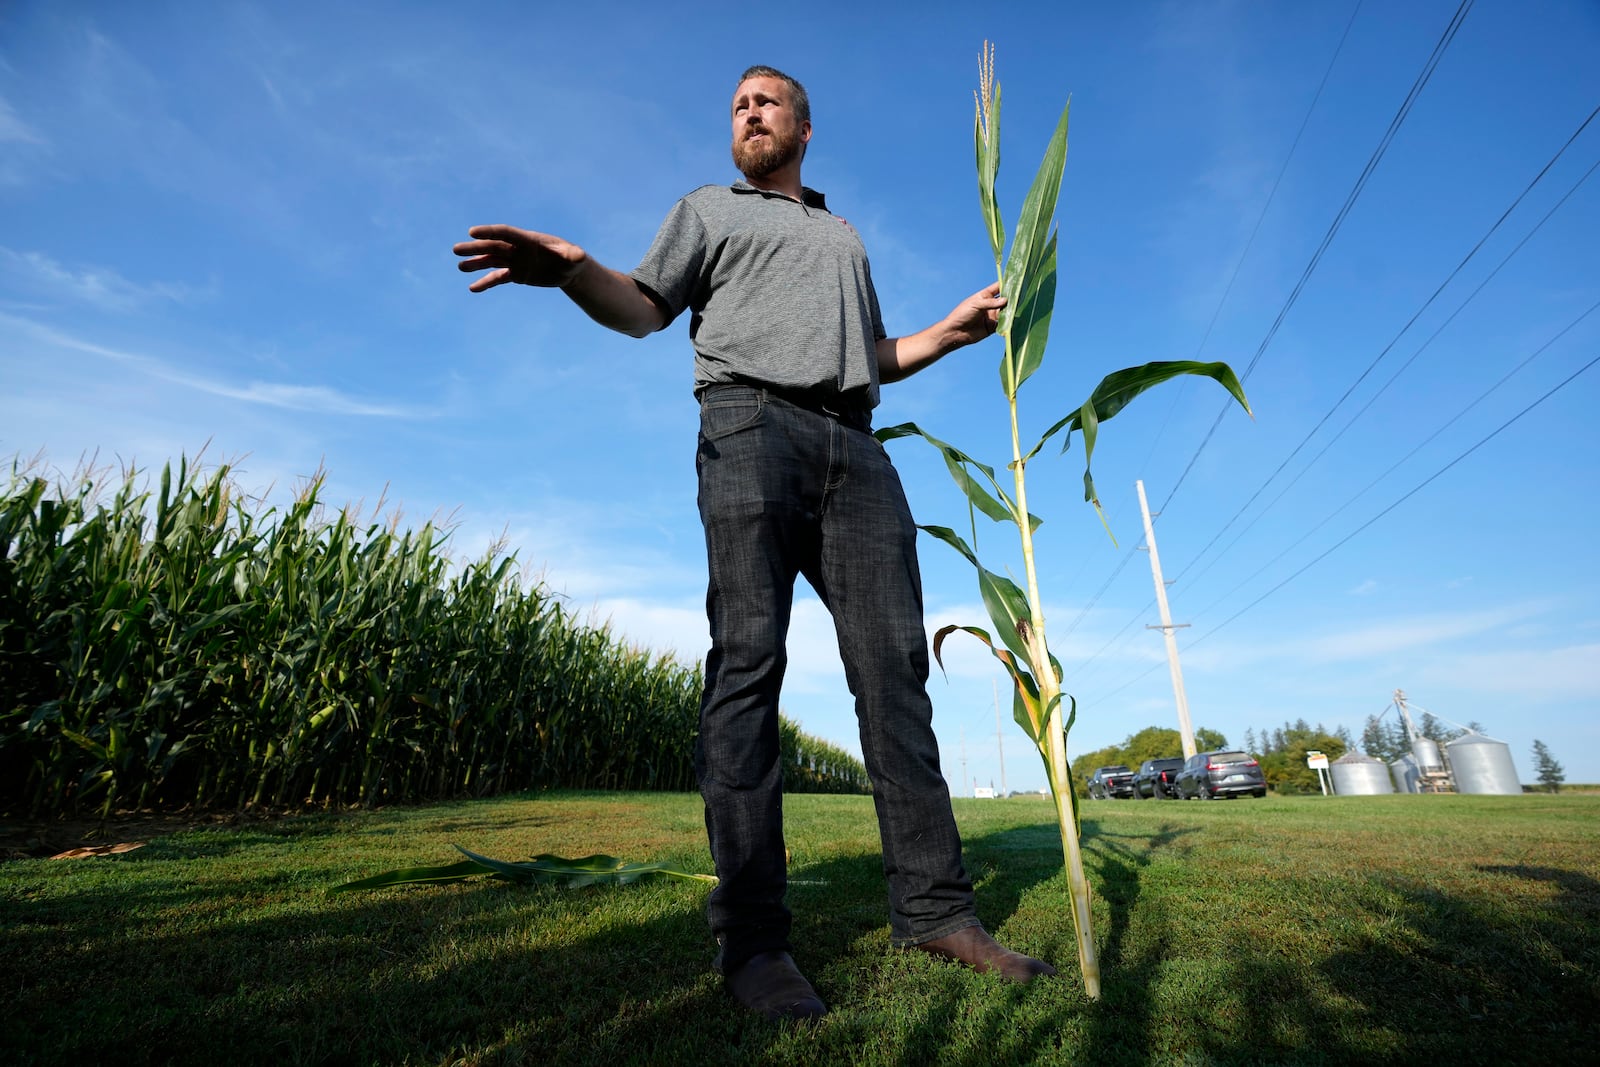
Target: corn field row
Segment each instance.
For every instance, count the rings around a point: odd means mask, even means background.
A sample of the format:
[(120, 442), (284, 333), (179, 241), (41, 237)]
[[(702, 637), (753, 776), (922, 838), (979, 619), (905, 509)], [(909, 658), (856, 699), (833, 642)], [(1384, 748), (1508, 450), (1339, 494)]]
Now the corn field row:
[[(14, 465), (0, 508), (0, 810), (48, 815), (127, 807), (204, 809), (411, 802), (539, 788), (693, 790), (692, 755), (702, 678), (700, 669), (626, 646), (604, 629), (578, 625), (544, 587), (523, 588), (513, 559), (492, 551), (475, 563), (456, 567), (445, 552), (447, 534), (432, 524), (401, 532), (397, 521), (360, 527), (348, 511), (326, 519), (316, 477), (281, 510), (256, 504), (237, 491), (226, 466), (205, 474), (182, 460), (164, 468), (154, 494), (135, 470), (103, 489), (91, 472), (52, 485)], [(864, 792), (866, 772), (850, 754), (798, 731), (787, 719), (782, 732), (787, 786), (797, 790)]]

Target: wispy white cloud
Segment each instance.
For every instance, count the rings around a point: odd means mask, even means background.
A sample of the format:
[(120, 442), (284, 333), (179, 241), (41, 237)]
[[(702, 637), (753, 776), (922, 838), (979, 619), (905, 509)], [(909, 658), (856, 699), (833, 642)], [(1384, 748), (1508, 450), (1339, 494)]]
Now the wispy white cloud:
[(614, 637), (629, 644), (672, 656), (685, 664), (702, 660), (709, 646), (709, 632), (703, 605), (684, 601), (655, 601), (632, 597), (613, 597), (598, 599), (581, 621), (607, 625)]
[(1368, 578), (1348, 591), (1351, 596), (1365, 596), (1371, 594), (1379, 588), (1379, 584), (1376, 580)]
[(1364, 623), (1346, 628), (1331, 628), (1321, 634), (1305, 638), (1290, 637), (1281, 641), (1255, 640), (1244, 643), (1219, 644), (1210, 642), (1184, 654), (1184, 664), (1212, 662), (1232, 667), (1265, 661), (1296, 662), (1313, 665), (1350, 662), (1439, 646), (1494, 633), (1505, 633), (1511, 627), (1549, 611), (1553, 605), (1544, 601), (1521, 601), (1473, 612), (1442, 612), (1390, 617), (1376, 623)]
[(42, 253), (0, 247), (0, 275), (13, 292), (30, 292), (76, 304), (86, 304), (110, 311), (130, 311), (158, 302), (185, 304), (216, 296), (215, 282), (201, 288), (180, 282), (135, 283), (113, 270), (93, 266), (73, 269)]
[(195, 375), (174, 367), (159, 359), (103, 345), (70, 335), (49, 326), (24, 318), (0, 312), (0, 326), (28, 335), (33, 340), (64, 349), (92, 355), (130, 367), (152, 377), (208, 394), (294, 411), (341, 415), (416, 418), (429, 417), (437, 412), (354, 397), (327, 386), (284, 383), (252, 382), (240, 384)]
[(44, 144), (44, 139), (21, 118), (7, 100), (0, 98), (0, 143)]
[(1560, 698), (1588, 699), (1600, 710), (1600, 644), (1592, 643), (1549, 648), (1481, 652), (1436, 659), (1420, 672), (1420, 683), (1438, 688), (1467, 689), (1515, 695), (1528, 700)]

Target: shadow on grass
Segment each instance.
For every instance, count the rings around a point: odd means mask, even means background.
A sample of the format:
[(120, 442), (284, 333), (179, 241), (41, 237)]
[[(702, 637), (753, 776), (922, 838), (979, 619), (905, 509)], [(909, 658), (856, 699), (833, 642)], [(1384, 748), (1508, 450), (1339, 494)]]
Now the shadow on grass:
[[(1297, 946), (1286, 950), (1269, 926), (1255, 925), (1255, 936), (1238, 936), (1252, 925), (1218, 917), (1231, 937), (1206, 953), (1212, 965), (1156, 979), (1154, 957), (1175, 947), (1168, 938), (1152, 937), (1142, 960), (1129, 960), (1116, 973), (1106, 1006), (1134, 1005), (1125, 1015), (1102, 1014), (1095, 1044), (1100, 1051), (1138, 1046), (1137, 1025), (1170, 1039), (1147, 1053), (1189, 1063), (1380, 1064), (1421, 1061), (1478, 1064), (1570, 1062), (1590, 1059), (1600, 1037), (1600, 960), (1592, 935), (1600, 926), (1600, 883), (1575, 871), (1520, 867), (1478, 867), (1481, 872), (1555, 883), (1561, 895), (1531, 906), (1508, 888), (1503, 898), (1491, 884), (1484, 892), (1449, 893), (1430, 884), (1384, 872), (1356, 884), (1340, 899), (1318, 902), (1310, 911), (1324, 909), (1328, 945), (1308, 954), (1301, 946), (1319, 939), (1315, 928), (1280, 932)], [(1292, 890), (1270, 906), (1287, 911), (1318, 892), (1306, 879), (1291, 878)], [(1141, 994), (1160, 984), (1157, 1016), (1140, 1016)]]
[(1146, 907), (1141, 920), (1150, 926), (1138, 948), (1129, 948), (1129, 932), (1140, 901), (1144, 873), (1162, 851), (1177, 848), (1196, 828), (1164, 824), (1149, 833), (1113, 833), (1103, 828), (1097, 819), (1083, 819), (1080, 824), (1087, 871), (1094, 890), (1109, 912), (1110, 922), (1095, 930), (1102, 981), (1101, 1002), (1089, 1018), (1085, 1040), (1088, 1062), (1137, 1062), (1150, 1046), (1158, 970), (1172, 953), (1172, 934), (1158, 906)]
[[(796, 957), (836, 1011), (821, 1026), (773, 1025), (749, 1017), (728, 998), (709, 966), (713, 947), (704, 924), (704, 886), (668, 880), (574, 890), (516, 886), (486, 880), (325, 898), (326, 874), (267, 867), (209, 878), (204, 859), (282, 843), (283, 832), (231, 842), (201, 834), (171, 839), (121, 867), (46, 868), (47, 881), (71, 878), (69, 891), (14, 893), (0, 886), (0, 945), (7, 959), (8, 1048), (19, 1063), (520, 1063), (556, 1056), (569, 1063), (863, 1062), (925, 1064), (956, 1048), (1019, 1047), (1008, 1020), (1030, 992), (924, 956), (889, 949), (881, 857), (875, 853), (834, 858), (793, 870)], [(1030, 889), (1054, 875), (1053, 835), (1025, 827), (968, 841), (968, 862), (988, 867), (979, 915), (992, 930), (1006, 924)]]
[[(1022, 987), (889, 946), (881, 858), (874, 853), (831, 858), (793, 870), (796, 957), (834, 1010), (819, 1026), (769, 1025), (738, 1010), (710, 970), (704, 886), (668, 881), (574, 890), (480, 882), (325, 898), (326, 872), (282, 870), (190, 884), (129, 867), (64, 895), (0, 884), (0, 928), (10, 1061), (21, 1063), (545, 1063), (862, 1063), (883, 1065), (1069, 1063), (1354, 1063), (1445, 1057), (1460, 1063), (1571, 1060), (1596, 1048), (1600, 883), (1580, 871), (1528, 866), (1478, 867), (1490, 890), (1467, 897), (1383, 873), (1326, 887), (1299, 871), (1231, 901), (1259, 900), (1263, 917), (1217, 914), (1213, 937), (1182, 920), (1186, 876), (1207, 860), (1190, 827), (1166, 822), (1143, 833), (1093, 817), (1083, 822), (1086, 859), (1095, 888), (1104, 999), (1093, 1004), (1082, 996), (1053, 823), (970, 836), (964, 845), (984, 924), (1018, 947), (1055, 961), (1063, 976)], [(1337, 916), (1339, 926), (1312, 950), (1271, 936), (1282, 915)], [(175, 843), (164, 858), (182, 863), (208, 854), (207, 841)], [(1296, 913), (1300, 898), (1320, 891), (1337, 897)], [(284, 883), (305, 886), (304, 899), (283, 894)], [(1497, 904), (1499, 886), (1520, 905)]]

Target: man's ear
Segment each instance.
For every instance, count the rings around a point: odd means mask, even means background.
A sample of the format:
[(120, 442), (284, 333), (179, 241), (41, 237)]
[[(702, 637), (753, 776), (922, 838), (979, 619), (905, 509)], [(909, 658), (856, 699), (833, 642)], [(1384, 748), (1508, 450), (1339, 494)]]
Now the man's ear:
[(806, 120), (801, 124), (800, 133), (802, 143), (808, 143), (812, 135), (812, 125), (810, 120)]

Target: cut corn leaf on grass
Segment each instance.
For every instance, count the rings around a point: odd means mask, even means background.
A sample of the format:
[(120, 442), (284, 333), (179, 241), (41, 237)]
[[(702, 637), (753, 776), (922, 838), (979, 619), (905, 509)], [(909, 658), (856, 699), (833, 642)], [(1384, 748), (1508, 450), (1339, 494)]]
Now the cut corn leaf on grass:
[(652, 874), (688, 880), (716, 883), (716, 876), (678, 870), (660, 862), (642, 863), (628, 862), (609, 855), (597, 854), (576, 858), (567, 858), (549, 854), (539, 854), (526, 861), (503, 861), (480, 855), (455, 845), (468, 860), (442, 866), (402, 868), (332, 887), (329, 894), (412, 884), (438, 885), (456, 883), (473, 877), (484, 876), (521, 884), (552, 883), (571, 888), (610, 883), (626, 885)]

